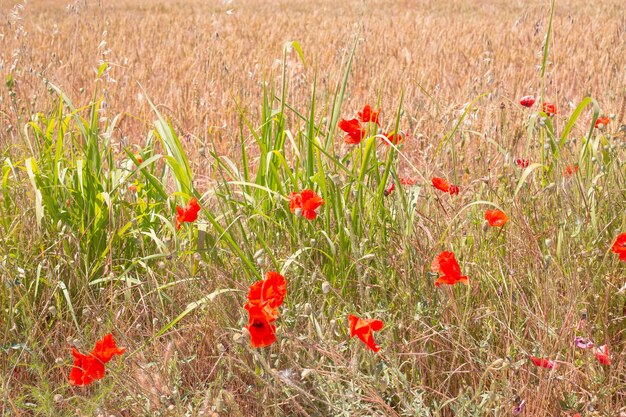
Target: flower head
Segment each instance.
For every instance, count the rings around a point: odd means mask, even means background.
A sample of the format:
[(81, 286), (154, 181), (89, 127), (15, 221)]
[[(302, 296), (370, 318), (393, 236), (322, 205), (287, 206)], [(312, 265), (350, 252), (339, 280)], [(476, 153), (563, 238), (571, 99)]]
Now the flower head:
[(260, 348), (268, 346), (272, 344), (276, 341), (276, 327), (272, 323), (275, 319), (272, 320), (261, 307), (255, 305), (248, 308), (249, 318), (249, 323), (246, 328), (250, 334), (251, 345), (256, 348)]
[(361, 122), (366, 123), (370, 122), (375, 123), (379, 125), (379, 120), (378, 120), (380, 112), (380, 108), (376, 111), (372, 111), (372, 107), (368, 104), (364, 106), (363, 111), (359, 112), (358, 113), (358, 117)]
[(487, 210), (485, 214), (485, 218), (490, 226), (501, 227), (508, 222), (509, 218), (505, 213), (500, 210)]
[(563, 175), (566, 177), (571, 177), (578, 172), (579, 168), (578, 164), (571, 164), (566, 166), (563, 172)]
[(287, 291), (285, 278), (277, 272), (269, 271), (264, 279), (256, 282), (250, 286), (248, 294), (248, 301), (244, 307), (248, 312), (249, 316), (249, 323), (246, 327), (250, 334), (251, 342), (254, 347), (264, 347), (268, 346), (276, 341), (276, 327), (272, 324), (279, 316), (278, 308), (282, 305)]
[(359, 144), (366, 134), (365, 129), (361, 125), (358, 119), (354, 119), (348, 120), (342, 119), (337, 126), (341, 129), (348, 134), (344, 138), (344, 142), (350, 144)]
[(69, 381), (71, 385), (84, 386), (91, 384), (95, 380), (101, 379), (105, 376), (106, 372), (104, 365), (111, 360), (114, 355), (121, 355), (125, 352), (125, 348), (118, 348), (112, 334), (108, 334), (101, 340), (97, 341), (93, 351), (88, 354), (84, 354), (72, 347), (72, 354), (74, 358), (74, 363), (69, 376)]
[(201, 209), (196, 198), (191, 198), (187, 206), (183, 208), (176, 206), (177, 213), (176, 220), (176, 228), (179, 230), (183, 222), (193, 222), (197, 220), (198, 214)]
[(401, 132), (389, 132), (384, 136), (388, 139), (383, 141), (386, 145), (390, 145), (390, 143), (394, 145), (398, 145), (401, 142), (406, 138), (405, 134)]
[(431, 181), (433, 186), (439, 190), (451, 194), (449, 195), (454, 195), (459, 193), (459, 187), (455, 185), (449, 183), (446, 179), (438, 177), (433, 177)]
[(585, 339), (581, 337), (577, 336), (576, 336), (574, 340), (574, 343), (577, 348), (584, 349), (589, 349), (594, 347), (594, 342), (589, 339)]
[(517, 166), (518, 165), (521, 168), (527, 168), (529, 165), (529, 161), (528, 159), (524, 159), (520, 158), (515, 161)]
[(446, 179), (438, 177), (433, 177), (431, 181), (433, 186), (439, 190), (447, 193), (448, 192), (450, 191), (450, 185), (448, 181)]
[(523, 106), (529, 108), (533, 106), (536, 100), (534, 96), (530, 95), (529, 96), (525, 96), (521, 98), (520, 103)]
[(596, 120), (595, 124), (595, 128), (600, 128), (608, 125), (610, 121), (610, 118), (608, 117), (600, 117)]
[(380, 331), (383, 327), (383, 323), (381, 320), (373, 319), (362, 319), (354, 315), (349, 315), (350, 335), (352, 337), (357, 336), (368, 348), (375, 352), (380, 351), (380, 346), (375, 343), (372, 331)]
[(544, 358), (539, 358), (534, 356), (530, 356), (530, 359), (537, 367), (541, 367), (549, 369), (553, 369), (557, 367), (557, 365), (555, 361)]
[(125, 348), (119, 348), (116, 343), (114, 339), (112, 334), (106, 334), (104, 338), (96, 342), (95, 346), (91, 354), (104, 363), (108, 363), (114, 355), (121, 355), (125, 352)]
[(395, 183), (392, 182), (390, 186), (386, 189), (384, 190), (384, 194), (385, 196), (389, 196), (395, 189)]
[(444, 251), (439, 254), (431, 264), (431, 269), (443, 275), (435, 281), (435, 286), (439, 287), (442, 284), (449, 285), (453, 285), (459, 282), (469, 286), (468, 277), (461, 275), (460, 267), (453, 252)]
[(596, 358), (602, 365), (606, 365), (607, 366), (611, 364), (610, 354), (609, 353), (607, 345), (603, 345), (595, 349), (594, 353)]
[(622, 233), (617, 236), (617, 237), (613, 245), (612, 246), (611, 251), (617, 254), (618, 254), (620, 260), (625, 261), (626, 261), (626, 233)]
[(411, 186), (415, 185), (418, 182), (414, 179), (409, 177), (402, 177), (404, 178), (400, 178), (400, 182), (402, 185)]
[(278, 317), (278, 308), (283, 302), (286, 295), (286, 282), (284, 277), (276, 272), (270, 271), (266, 273), (266, 278), (256, 282), (250, 286), (248, 294), (248, 301), (244, 306), (249, 312), (252, 307), (258, 307), (262, 310), (269, 321), (275, 321)]
[(312, 190), (308, 189), (298, 193), (293, 192), (289, 195), (290, 205), (290, 211), (293, 213), (299, 213), (308, 220), (313, 220), (318, 216), (316, 211), (324, 202), (324, 200)]
[(555, 104), (544, 102), (542, 105), (542, 111), (547, 114), (546, 115), (550, 117), (556, 114), (557, 114), (557, 110)]

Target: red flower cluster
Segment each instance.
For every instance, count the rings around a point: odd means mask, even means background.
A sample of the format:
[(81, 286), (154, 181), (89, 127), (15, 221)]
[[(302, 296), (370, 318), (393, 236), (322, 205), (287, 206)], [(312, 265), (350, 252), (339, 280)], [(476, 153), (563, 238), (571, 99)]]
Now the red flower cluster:
[(533, 106), (536, 100), (534, 96), (530, 95), (531, 96), (525, 96), (521, 98), (520, 103), (523, 106), (529, 108)]
[(183, 208), (176, 206), (177, 213), (176, 220), (176, 228), (179, 230), (183, 222), (193, 222), (197, 220), (198, 214), (201, 209), (196, 198), (191, 198), (189, 202), (185, 208)]
[(436, 272), (443, 274), (435, 282), (435, 286), (439, 287), (442, 284), (449, 285), (453, 285), (459, 282), (469, 286), (468, 277), (461, 275), (460, 267), (453, 252), (444, 251), (439, 254), (431, 264), (431, 269)]
[(376, 319), (362, 319), (354, 315), (349, 315), (350, 335), (352, 337), (357, 336), (368, 348), (375, 352), (380, 351), (380, 346), (375, 343), (372, 331), (380, 331), (383, 327), (383, 321)]
[(276, 341), (276, 328), (273, 323), (279, 316), (278, 308), (283, 302), (286, 295), (286, 282), (284, 277), (280, 274), (276, 272), (267, 272), (264, 280), (258, 281), (249, 287), (248, 300), (244, 307), (249, 312), (249, 323), (246, 327), (250, 334), (252, 346), (258, 348), (269, 346)]
[(449, 183), (446, 179), (437, 177), (433, 177), (431, 181), (433, 186), (441, 191), (454, 195), (459, 193), (459, 187), (455, 185)]
[(312, 190), (307, 189), (299, 193), (292, 192), (289, 196), (290, 207), (290, 211), (304, 217), (309, 220), (314, 220), (318, 215), (316, 211), (324, 202), (324, 200)]
[(625, 261), (626, 261), (626, 233), (622, 233), (617, 236), (617, 237), (611, 249), (612, 252), (617, 254), (618, 255), (620, 260)]
[(485, 214), (485, 218), (490, 226), (501, 227), (508, 222), (509, 218), (505, 213), (500, 210), (487, 210)]
[(366, 134), (366, 130), (360, 123), (375, 123), (379, 126), (379, 119), (380, 109), (377, 111), (372, 111), (371, 107), (369, 104), (364, 107), (362, 111), (358, 113), (358, 119), (354, 118), (349, 120), (343, 119), (338, 122), (338, 127), (345, 132), (344, 142), (350, 144), (359, 144)]
[(71, 385), (84, 386), (91, 384), (95, 380), (101, 379), (105, 376), (106, 372), (104, 365), (110, 361), (114, 355), (120, 355), (125, 352), (125, 348), (118, 348), (112, 334), (108, 334), (101, 340), (97, 341), (93, 350), (88, 354), (84, 354), (73, 347), (72, 354), (74, 357), (74, 363), (69, 376), (69, 381)]

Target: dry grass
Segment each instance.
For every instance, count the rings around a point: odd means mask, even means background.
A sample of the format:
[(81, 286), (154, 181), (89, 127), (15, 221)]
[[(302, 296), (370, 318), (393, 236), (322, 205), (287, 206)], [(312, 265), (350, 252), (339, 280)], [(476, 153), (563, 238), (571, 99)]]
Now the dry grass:
[[(251, 349), (239, 330), (246, 324), (241, 302), (249, 284), (244, 266), (223, 245), (201, 258), (193, 256), (195, 241), (186, 234), (168, 256), (130, 271), (140, 284), (103, 286), (100, 292), (79, 283), (85, 276), (66, 253), (79, 253), (81, 235), (47, 229), (49, 234), (36, 235), (30, 186), (24, 174), (9, 205), (29, 208), (10, 216), (0, 248), (2, 274), (24, 264), (30, 275), (40, 265), (41, 281), (74, 283), (79, 290), (71, 294), (82, 328), (76, 329), (67, 311), (52, 312), (50, 306), (64, 306), (64, 298), (51, 283), (32, 304), (17, 302), (24, 316), (0, 315), (3, 348), (19, 339), (38, 347), (0, 358), (3, 370), (11, 368), (1, 409), (14, 415), (139, 415), (188, 416), (325, 415), (508, 415), (521, 398), (526, 400), (526, 415), (562, 415), (587, 406), (607, 415), (624, 410), (624, 300), (616, 293), (623, 280), (607, 252), (608, 236), (623, 225), (624, 190), (597, 199), (593, 204), (607, 225), (581, 230), (580, 220), (589, 215), (581, 196), (598, 189), (593, 166), (580, 182), (563, 180), (550, 188), (530, 180), (521, 197), (511, 197), (520, 172), (485, 139), (493, 139), (511, 155), (540, 160), (541, 147), (533, 143), (524, 152), (527, 116), (516, 103), (521, 95), (542, 93), (540, 68), (549, 12), (548, 1), (288, 1), (114, 0), (108, 1), (30, 0), (23, 8), (5, 0), (0, 5), (0, 76), (13, 75), (20, 108), (13, 108), (8, 89), (0, 89), (0, 155), (22, 155), (16, 127), (30, 114), (49, 111), (58, 99), (46, 91), (42, 77), (61, 87), (75, 102), (85, 106), (92, 98), (96, 68), (105, 59), (111, 68), (103, 84), (106, 116), (125, 115), (112, 137), (117, 145), (142, 145), (155, 117), (145, 98), (147, 94), (188, 138), (184, 143), (195, 177), (218, 183), (216, 158), (205, 157), (212, 148), (240, 163), (240, 110), (257, 126), (265, 80), (281, 81), (283, 43), (297, 39), (305, 50), (306, 66), (292, 53), (287, 59), (288, 103), (304, 109), (310, 101), (312, 80), (317, 77), (318, 114), (342, 78), (342, 65), (357, 35), (358, 43), (341, 115), (347, 116), (367, 102), (379, 102), (389, 129), (404, 91), (402, 125), (413, 139), (402, 149), (424, 177), (454, 171), (464, 192), (455, 200), (420, 196), (419, 223), (405, 236), (400, 230), (405, 218), (390, 216), (386, 208), (368, 220), (389, 225), (389, 247), (367, 239), (345, 244), (348, 261), (324, 258), (326, 239), (314, 228), (290, 230), (279, 207), (274, 225), (258, 207), (238, 206), (220, 187), (212, 200), (251, 254), (259, 248), (249, 230), (276, 244), (273, 255), (282, 263), (304, 245), (316, 248), (291, 265), (290, 296), (281, 319), (279, 343), (266, 350)], [(544, 95), (563, 110), (554, 119), (559, 130), (581, 99), (590, 93), (607, 114), (616, 113), (612, 142), (617, 148), (624, 135), (615, 128), (626, 121), (626, 18), (621, 0), (558, 2)], [(67, 387), (69, 343), (88, 344), (110, 330), (130, 349), (105, 383), (85, 389)], [(463, 251), (463, 270), (477, 283), (468, 290), (438, 290), (428, 283), (430, 260), (444, 245)], [(371, 356), (346, 336), (344, 316), (353, 310), (384, 314), (387, 327), (376, 339), (384, 346), (382, 355)], [(480, 230), (482, 218), (471, 209), (457, 219), (456, 212), (477, 199), (500, 203), (514, 221), (504, 233)], [(571, 346), (574, 334), (591, 334), (613, 348), (615, 365), (604, 370)], [(459, 134), (458, 159), (436, 156), (434, 149), (459, 118), (464, 104), (485, 93)], [(158, 339), (152, 337), (190, 302), (219, 288), (241, 289), (199, 309)], [(558, 373), (529, 368), (526, 357), (531, 354), (557, 354), (562, 366)], [(624, 187), (623, 150), (613, 150), (606, 186)], [(28, 301), (30, 288), (7, 289), (0, 294)], [(572, 136), (586, 134), (590, 114), (585, 113)], [(260, 271), (273, 268), (267, 256), (255, 260)], [(329, 295), (320, 291), (324, 280), (335, 284)], [(407, 163), (399, 162), (398, 173), (409, 172)], [(363, 253), (378, 254), (372, 261), (361, 259)], [(580, 320), (581, 309), (586, 309), (590, 320)], [(578, 149), (568, 149), (562, 164)], [(133, 256), (148, 257), (141, 249)]]

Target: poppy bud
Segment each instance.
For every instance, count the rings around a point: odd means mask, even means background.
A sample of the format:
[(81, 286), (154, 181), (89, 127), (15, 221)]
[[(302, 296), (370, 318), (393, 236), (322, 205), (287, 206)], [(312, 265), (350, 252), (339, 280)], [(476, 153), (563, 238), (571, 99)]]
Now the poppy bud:
[(312, 307), (310, 303), (306, 303), (303, 310), (305, 315), (310, 315), (312, 312)]
[(295, 211), (295, 215), (298, 217), (302, 216), (302, 208), (296, 208)]
[(55, 396), (54, 394), (53, 400), (55, 403), (59, 403), (63, 401), (64, 398), (63, 397), (61, 394), (56, 394)]
[(327, 281), (326, 281), (322, 283), (322, 290), (323, 294), (328, 294), (332, 288), (329, 282)]
[[(235, 333), (233, 336), (233, 340), (239, 343), (243, 343), (243, 341), (251, 339), (250, 338), (250, 333), (246, 326), (241, 329), (241, 333)], [(236, 337), (239, 336), (239, 338)]]
[(485, 232), (488, 230), (488, 226), (489, 226), (488, 222), (485, 220), (484, 222), (483, 220), (482, 227), (482, 231)]
[(545, 240), (545, 244), (547, 248), (551, 247), (553, 242), (552, 239), (548, 238), (546, 239)]

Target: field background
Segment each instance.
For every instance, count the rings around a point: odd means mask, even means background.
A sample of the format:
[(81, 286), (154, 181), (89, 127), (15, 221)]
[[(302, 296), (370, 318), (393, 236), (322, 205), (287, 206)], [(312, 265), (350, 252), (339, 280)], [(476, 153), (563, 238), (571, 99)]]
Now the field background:
[[(0, 89), (0, 157), (10, 159), (20, 174), (6, 168), (1, 197), (0, 273), (3, 277), (0, 346), (2, 415), (161, 416), (361, 415), (506, 416), (524, 400), (524, 415), (622, 416), (626, 399), (626, 303), (623, 290), (625, 269), (608, 251), (616, 234), (626, 230), (626, 187), (624, 161), (626, 110), (626, 12), (622, 0), (557, 1), (545, 77), (540, 74), (550, 15), (549, 1), (478, 0), (418, 1), (199, 1), (111, 1), (0, 0), (0, 77), (13, 83)], [(242, 116), (260, 130), (265, 86), (288, 86), (286, 102), (305, 112), (312, 100), (311, 85), (316, 80), (314, 119), (322, 126), (356, 40), (355, 53), (340, 115), (349, 118), (367, 102), (383, 109), (383, 130), (391, 130), (401, 105), (401, 128), (409, 135), (394, 172), (423, 181), (422, 195), (432, 194), (428, 181), (434, 175), (452, 178), (465, 190), (457, 201), (428, 197), (411, 232), (402, 232), (407, 205), (370, 212), (348, 243), (334, 242), (353, 263), (336, 265), (321, 255), (298, 260), (287, 275), (291, 295), (276, 346), (257, 352), (248, 347), (240, 330), (245, 324), (244, 293), (255, 278), (242, 259), (251, 258), (262, 272), (283, 267), (305, 245), (326, 251), (323, 231), (334, 240), (336, 205), (314, 226), (294, 226), (287, 211), (265, 201), (233, 207), (224, 182), (237, 176), (216, 162), (218, 155), (230, 158), (238, 169), (258, 166), (259, 152)], [(215, 253), (196, 253), (196, 230), (162, 239), (177, 248), (153, 259), (151, 246), (142, 246), (142, 226), (133, 225), (137, 244), (127, 242), (98, 269), (105, 277), (132, 276), (135, 281), (88, 284), (95, 278), (77, 267), (89, 232), (44, 217), (45, 228), (36, 227), (34, 199), (24, 159), (46, 155), (23, 136), (24, 124), (37, 113), (52, 114), (60, 101), (45, 79), (60, 88), (79, 107), (101, 98), (100, 123), (121, 115), (109, 138), (112, 166), (128, 159), (125, 148), (140, 154), (157, 117), (147, 98), (169, 119), (182, 142), (199, 195), (217, 195), (205, 199), (208, 211), (222, 207), (221, 224), (244, 243), (241, 260), (215, 242)], [(515, 190), (520, 174), (512, 162), (519, 157), (542, 163), (544, 133), (527, 133), (529, 111), (518, 106), (519, 97), (531, 94), (556, 103), (560, 111), (552, 120), (558, 137), (581, 100), (590, 94), (610, 119), (606, 147), (612, 149), (600, 167), (591, 158), (575, 179), (561, 178), (562, 167), (579, 160), (581, 138), (588, 134), (593, 113), (586, 108), (572, 130), (573, 146), (550, 162), (549, 178), (530, 177), (519, 199)], [(67, 385), (71, 344), (87, 348), (107, 332), (113, 332), (127, 353), (100, 383), (85, 390)], [(436, 293), (427, 270), (437, 252), (452, 248), (462, 260), (461, 269), (482, 285)], [(365, 317), (383, 317), (387, 328), (377, 336), (384, 354), (373, 356), (346, 335), (345, 317), (356, 310)], [(513, 220), (501, 234), (482, 229), (482, 212), (474, 208), (455, 214), (477, 199), (501, 205)], [(612, 349), (613, 366), (603, 369), (571, 346), (575, 334), (591, 337)], [(189, 304), (218, 289), (238, 289), (196, 310), (158, 337), (154, 336)], [(464, 117), (460, 147), (437, 152), (471, 101), (484, 94)], [(527, 354), (557, 356), (562, 370), (554, 373), (528, 366)], [(283, 46), (294, 39), (302, 46), (305, 64), (293, 50), (283, 59)], [(158, 207), (166, 217), (182, 200), (179, 193)], [(248, 236), (265, 236), (275, 252), (269, 256)], [(293, 114), (287, 115), (287, 130), (305, 130)], [(336, 152), (343, 156), (350, 152), (336, 133)], [(275, 226), (262, 209), (269, 207), (278, 215)], [(168, 194), (175, 192), (175, 180), (162, 183)], [(102, 61), (109, 62), (105, 75), (96, 76)], [(391, 230), (384, 239), (367, 229)], [(112, 219), (106, 232), (115, 234), (120, 228)], [(325, 281), (334, 286), (329, 296), (320, 289)], [(118, 219), (131, 220), (131, 207)]]

